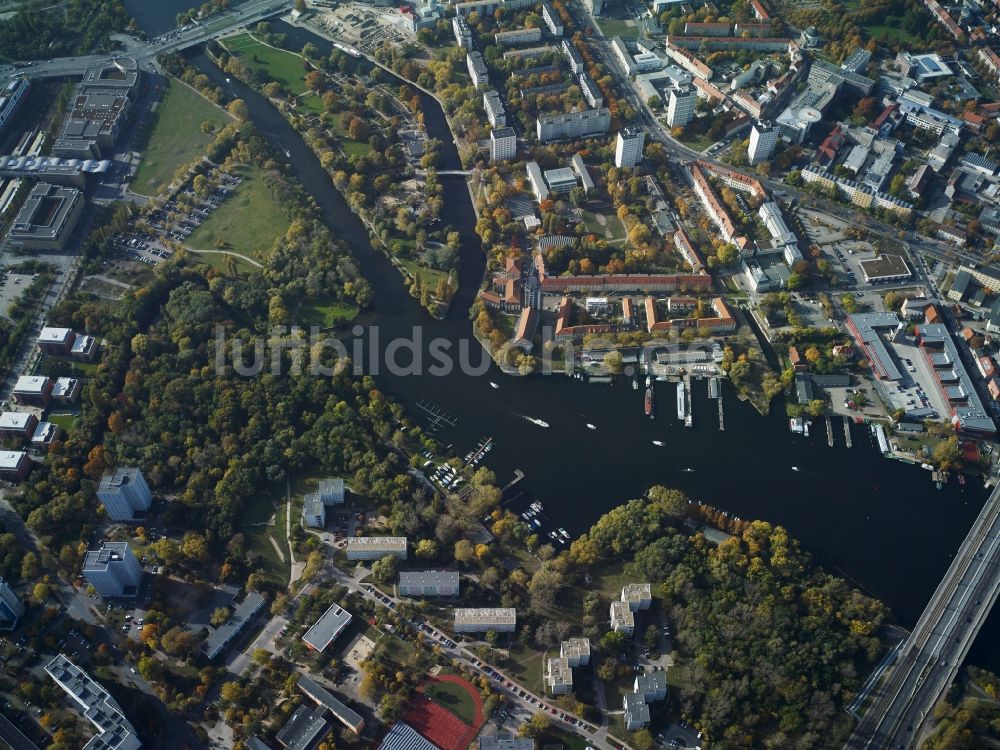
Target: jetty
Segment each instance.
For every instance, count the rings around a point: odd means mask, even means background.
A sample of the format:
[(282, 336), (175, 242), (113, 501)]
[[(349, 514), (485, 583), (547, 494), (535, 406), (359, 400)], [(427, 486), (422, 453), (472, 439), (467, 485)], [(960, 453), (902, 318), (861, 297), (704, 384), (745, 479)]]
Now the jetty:
[(445, 411), (442, 407), (427, 399), (421, 399), (415, 404), (426, 413), (428, 418), (430, 431), (434, 431), (441, 428), (442, 425), (449, 427), (453, 427), (458, 423), (458, 418)]
[(708, 382), (708, 393), (710, 398), (720, 399), (720, 386), (718, 377), (711, 377)]
[(506, 485), (501, 489), (501, 494), (505, 493), (508, 490), (513, 487), (523, 479), (525, 475), (523, 471), (519, 469), (515, 469), (514, 474), (514, 479), (512, 480)]
[(833, 431), (832, 420), (829, 414), (827, 414), (825, 420), (826, 418), (826, 423), (828, 442), (828, 446), (833, 447), (834, 445), (834, 435)]
[(489, 437), (484, 440), (472, 451), (467, 456), (462, 468), (477, 464), (492, 447), (493, 437)]
[(720, 396), (717, 400), (718, 408), (719, 430), (724, 432), (725, 428), (724, 421), (723, 402)]
[(845, 438), (847, 448), (852, 448), (852, 439), (850, 429), (850, 421), (848, 417), (844, 416), (843, 419)]

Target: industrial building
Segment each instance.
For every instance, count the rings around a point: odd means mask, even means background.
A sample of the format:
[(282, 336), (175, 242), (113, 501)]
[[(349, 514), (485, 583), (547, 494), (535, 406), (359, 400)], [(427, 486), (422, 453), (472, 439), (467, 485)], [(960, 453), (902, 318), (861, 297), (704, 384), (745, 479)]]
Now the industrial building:
[(516, 608), (455, 608), (454, 613), (454, 633), (484, 633), (491, 630), (500, 633), (507, 633), (514, 632), (516, 628)]
[(59, 654), (45, 667), (45, 671), (68, 696), (84, 715), (98, 730), (98, 734), (85, 744), (81, 750), (137, 750), (143, 746), (133, 726), (126, 718), (121, 707), (105, 689), (63, 654)]
[(75, 188), (59, 186), (40, 181), (32, 189), (11, 225), (8, 235), (8, 240), (12, 246), (27, 250), (60, 250), (65, 248), (82, 212), (84, 204), (83, 194)]
[(124, 522), (133, 520), (137, 513), (143, 513), (148, 510), (152, 501), (152, 495), (139, 467), (120, 467), (103, 474), (97, 490), (97, 495), (104, 507), (107, 516), (110, 520)]
[(142, 568), (127, 542), (105, 542), (101, 549), (86, 552), (81, 573), (99, 595), (106, 597), (133, 597), (137, 595), (142, 576)]
[(312, 649), (321, 652), (340, 635), (352, 620), (352, 615), (337, 604), (332, 604), (301, 638)]

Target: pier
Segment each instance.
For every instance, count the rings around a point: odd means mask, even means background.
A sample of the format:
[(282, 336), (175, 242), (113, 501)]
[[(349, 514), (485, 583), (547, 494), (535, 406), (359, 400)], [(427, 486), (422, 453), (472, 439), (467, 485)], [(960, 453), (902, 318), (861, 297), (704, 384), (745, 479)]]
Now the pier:
[(834, 445), (834, 435), (833, 431), (832, 420), (829, 414), (825, 416), (827, 429), (828, 445), (832, 448)]
[(852, 447), (852, 439), (850, 429), (850, 421), (848, 417), (844, 415), (843, 419), (845, 438), (847, 447), (850, 448)]
[(478, 462), (488, 451), (493, 442), (493, 438), (489, 437), (480, 444), (478, 448), (477, 448), (468, 455), (464, 464), (463, 463), (463, 468), (473, 464), (477, 464)]
[(720, 396), (717, 400), (718, 408), (719, 430), (724, 432), (725, 428), (724, 421), (723, 402)]
[(447, 413), (443, 408), (427, 399), (422, 399), (415, 404), (428, 415), (429, 426), (429, 430), (434, 431), (440, 429), (442, 425), (449, 427), (453, 427), (458, 423), (458, 418)]
[(513, 487), (524, 478), (525, 475), (523, 471), (519, 469), (515, 469), (514, 474), (514, 479), (512, 480), (506, 485), (501, 489), (501, 494), (505, 493), (508, 490)]

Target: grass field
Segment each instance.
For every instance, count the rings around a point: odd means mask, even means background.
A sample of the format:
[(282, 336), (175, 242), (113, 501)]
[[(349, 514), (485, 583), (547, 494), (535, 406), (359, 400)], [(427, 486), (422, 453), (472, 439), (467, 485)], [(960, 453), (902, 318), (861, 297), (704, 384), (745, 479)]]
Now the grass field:
[[(218, 253), (196, 253), (192, 252), (190, 256), (193, 262), (205, 264), (224, 275), (229, 275), (224, 254)], [(260, 270), (255, 266), (240, 256), (232, 256), (235, 264), (234, 268), (237, 276), (243, 276)]]
[(305, 71), (304, 60), (298, 55), (271, 47), (257, 40), (252, 34), (246, 33), (224, 39), (224, 46), (250, 69), (267, 74), (271, 78), (279, 83), (294, 95), (299, 95), (307, 91), (304, 79)]
[(897, 41), (912, 45), (921, 41), (921, 40), (908, 32), (902, 29), (900, 20), (890, 16), (885, 19), (883, 24), (879, 25), (873, 25), (864, 27), (867, 32), (873, 37), (878, 38), (885, 38), (889, 41)]
[[(371, 148), (368, 143), (355, 140), (349, 138), (340, 117), (328, 117), (327, 121), (330, 128), (333, 131), (347, 156), (358, 155), (364, 155), (370, 152)], [(372, 116), (377, 117), (374, 113)]]
[(166, 93), (160, 105), (132, 187), (135, 192), (146, 195), (154, 195), (167, 186), (179, 166), (188, 162), (204, 151), (205, 147), (213, 140), (213, 135), (202, 131), (201, 124), (208, 121), (217, 129), (230, 120), (227, 114), (184, 84), (168, 79)]
[(608, 37), (620, 36), (624, 38), (629, 37), (636, 37), (638, 33), (636, 22), (631, 20), (608, 18), (601, 18), (598, 22), (604, 35)]
[[(262, 570), (264, 578), (283, 587), (287, 586), (290, 573), (290, 563), (286, 538), (285, 508), (283, 483), (279, 483), (249, 499), (243, 513), (245, 521), (243, 531), (248, 547), (259, 555), (259, 566)], [(286, 558), (283, 563), (268, 539), (269, 535), (274, 537)], [(273, 514), (275, 522), (273, 526), (268, 523)]]
[(303, 302), (298, 309), (298, 319), (305, 324), (323, 327), (331, 327), (346, 324), (355, 318), (358, 313), (358, 307), (329, 298), (321, 298)]
[(434, 290), (441, 279), (446, 279), (450, 276), (447, 273), (418, 264), (416, 261), (408, 259), (399, 259), (399, 261), (411, 275), (415, 276), (419, 273), (424, 284), (430, 284), (432, 290)]
[(706, 134), (701, 133), (697, 134), (685, 132), (678, 140), (692, 149), (699, 151), (703, 151), (716, 141)]
[[(258, 167), (243, 167), (239, 171), (245, 179), (236, 189), (189, 237), (186, 244), (197, 249), (227, 249), (263, 262), (276, 239), (287, 231), (289, 224), (279, 205), (271, 196), (264, 182), (263, 172)], [(223, 263), (223, 256), (215, 256), (219, 263)], [(216, 246), (220, 239), (224, 244), (223, 248)], [(206, 259), (213, 256), (201, 256)]]
[(597, 214), (589, 210), (581, 208), (581, 213), (584, 223), (590, 231), (599, 237), (610, 241), (625, 239), (625, 229), (618, 217), (613, 213), (603, 213)]
[(527, 647), (520, 643), (516, 643), (511, 646), (510, 653), (511, 659), (502, 669), (516, 678), (518, 682), (534, 692), (540, 694), (544, 693), (545, 687), (543, 682), (544, 666), (544, 653)]
[(50, 414), (46, 420), (57, 425), (61, 428), (64, 433), (68, 431), (74, 425), (78, 418), (76, 415), (68, 414)]
[(476, 722), (475, 704), (467, 691), (457, 684), (448, 682), (430, 682), (425, 685), (424, 691), (427, 697), (434, 702), (443, 707), (467, 724), (472, 725)]

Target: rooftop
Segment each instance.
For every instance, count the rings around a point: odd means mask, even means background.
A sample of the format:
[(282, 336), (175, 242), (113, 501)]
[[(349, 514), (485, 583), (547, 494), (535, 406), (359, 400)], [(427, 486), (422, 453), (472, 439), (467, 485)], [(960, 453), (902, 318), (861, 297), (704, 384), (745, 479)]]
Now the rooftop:
[(400, 720), (389, 729), (379, 746), (378, 750), (439, 750), (436, 746), (417, 732), (409, 725)]
[(455, 623), (494, 624), (516, 624), (516, 609), (512, 608), (455, 608), (454, 613)]
[(276, 735), (276, 739), (288, 750), (305, 750), (315, 744), (329, 729), (329, 725), (323, 716), (323, 712), (300, 706), (285, 723), (281, 730)]
[(202, 645), (202, 651), (211, 659), (218, 655), (227, 644), (245, 627), (247, 623), (265, 605), (265, 600), (259, 593), (251, 591), (246, 596), (241, 604), (235, 610), (226, 623), (215, 629), (208, 637)]
[(66, 656), (59, 654), (45, 667), (45, 671), (67, 693), (84, 715), (100, 732), (83, 746), (83, 750), (138, 750), (141, 745), (134, 728), (126, 718), (120, 706), (102, 686), (96, 682), (85, 672), (69, 660)]
[(364, 725), (364, 720), (359, 714), (338, 699), (321, 685), (306, 675), (301, 675), (297, 684), (298, 688), (315, 701), (331, 712), (336, 718), (346, 725), (356, 730)]
[(459, 582), (459, 573), (456, 571), (410, 571), (410, 572), (399, 572), (399, 582), (400, 586), (458, 586)]
[(351, 621), (352, 615), (336, 604), (331, 604), (324, 614), (316, 621), (302, 637), (303, 641), (316, 650), (321, 652), (334, 640), (339, 636)]

